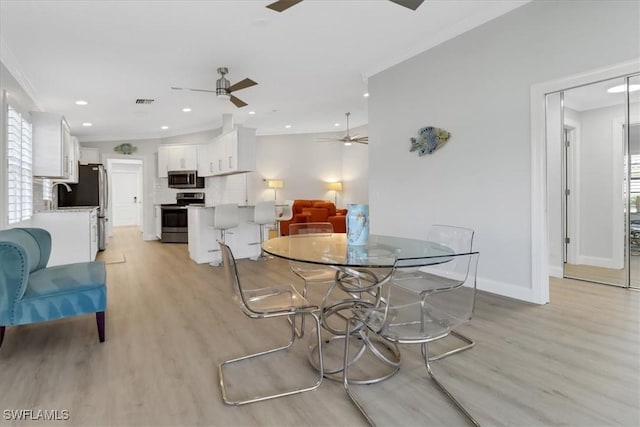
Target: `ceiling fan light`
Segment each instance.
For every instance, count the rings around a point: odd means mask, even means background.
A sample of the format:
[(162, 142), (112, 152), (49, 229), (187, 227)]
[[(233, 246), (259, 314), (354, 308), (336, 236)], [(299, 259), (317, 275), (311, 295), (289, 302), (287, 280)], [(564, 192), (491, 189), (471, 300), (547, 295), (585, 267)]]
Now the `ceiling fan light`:
[(353, 143), (349, 141), (345, 141), (344, 144), (344, 146), (351, 146), (352, 144)]

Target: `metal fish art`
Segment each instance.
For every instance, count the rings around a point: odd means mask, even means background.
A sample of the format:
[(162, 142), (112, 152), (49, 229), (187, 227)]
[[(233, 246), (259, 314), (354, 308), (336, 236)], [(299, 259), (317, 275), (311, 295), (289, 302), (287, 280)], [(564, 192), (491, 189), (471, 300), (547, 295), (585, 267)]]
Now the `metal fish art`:
[(431, 154), (435, 151), (443, 146), (447, 142), (451, 135), (449, 132), (443, 129), (430, 126), (419, 129), (418, 134), (418, 138), (414, 137), (410, 138), (411, 146), (409, 152), (418, 151), (418, 156), (423, 156), (426, 154)]
[(122, 154), (129, 155), (134, 153), (137, 151), (137, 147), (136, 147), (131, 144), (127, 143), (124, 143), (120, 145), (115, 147), (114, 146), (114, 151)]

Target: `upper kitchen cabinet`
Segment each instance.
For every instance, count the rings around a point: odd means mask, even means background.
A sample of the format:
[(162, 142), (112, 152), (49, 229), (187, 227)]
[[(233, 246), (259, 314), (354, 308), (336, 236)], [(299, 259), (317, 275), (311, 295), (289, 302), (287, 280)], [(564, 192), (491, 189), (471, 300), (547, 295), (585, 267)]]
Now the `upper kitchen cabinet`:
[[(73, 142), (70, 132), (70, 128), (63, 116), (57, 113), (39, 112), (31, 112), (33, 131), (33, 175), (38, 176), (68, 180), (72, 173), (72, 168)], [(77, 156), (75, 160), (77, 166)]]
[(193, 171), (198, 169), (198, 150), (196, 145), (160, 145), (158, 152), (158, 177), (166, 179), (168, 171)]
[(240, 127), (224, 134), (220, 136), (213, 142), (217, 144), (218, 168), (216, 175), (226, 175), (254, 171), (256, 163), (255, 140), (255, 129)]
[(100, 164), (100, 152), (98, 148), (86, 147), (80, 147), (80, 154), (79, 163), (84, 165), (89, 164)]
[(78, 138), (74, 136), (71, 136), (69, 142), (70, 144), (67, 151), (67, 160), (68, 164), (67, 169), (68, 171), (67, 178), (60, 179), (56, 181), (59, 181), (71, 183), (78, 183), (79, 172), (78, 169), (80, 154), (80, 147)]

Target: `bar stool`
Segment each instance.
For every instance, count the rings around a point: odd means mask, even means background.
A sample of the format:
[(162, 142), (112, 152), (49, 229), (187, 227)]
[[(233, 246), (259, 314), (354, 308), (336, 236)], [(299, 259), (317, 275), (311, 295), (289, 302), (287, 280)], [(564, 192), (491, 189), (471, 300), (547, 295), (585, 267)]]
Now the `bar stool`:
[(286, 200), (281, 213), (279, 217), (277, 217), (277, 235), (281, 237), (281, 221), (290, 221), (293, 217), (293, 200)]
[(262, 201), (256, 203), (254, 210), (254, 222), (259, 226), (260, 238), (259, 242), (260, 250), (257, 256), (250, 258), (255, 261), (267, 258), (262, 251), (262, 245), (264, 241), (264, 229), (266, 225), (273, 224), (276, 220), (275, 201)]
[[(222, 204), (214, 206), (214, 219), (212, 228), (216, 230), (220, 230), (220, 242), (225, 243), (226, 241), (226, 234), (228, 229), (234, 228), (239, 226), (238, 213), (238, 203), (232, 204)], [(222, 259), (213, 261), (208, 265), (215, 266), (220, 266), (222, 262)], [(221, 252), (217, 249), (210, 252)]]

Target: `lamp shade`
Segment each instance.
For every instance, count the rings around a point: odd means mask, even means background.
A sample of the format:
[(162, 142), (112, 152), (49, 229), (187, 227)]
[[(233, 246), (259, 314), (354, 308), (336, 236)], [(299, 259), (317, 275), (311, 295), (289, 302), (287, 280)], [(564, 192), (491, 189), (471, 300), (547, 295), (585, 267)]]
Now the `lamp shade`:
[(328, 183), (327, 188), (328, 186), (328, 190), (333, 191), (342, 191), (342, 182), (331, 182), (333, 183)]
[(281, 180), (268, 180), (267, 183), (267, 187), (273, 189), (278, 189), (283, 188), (283, 181)]

